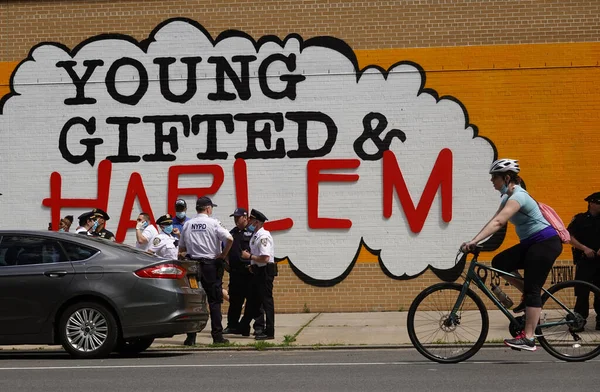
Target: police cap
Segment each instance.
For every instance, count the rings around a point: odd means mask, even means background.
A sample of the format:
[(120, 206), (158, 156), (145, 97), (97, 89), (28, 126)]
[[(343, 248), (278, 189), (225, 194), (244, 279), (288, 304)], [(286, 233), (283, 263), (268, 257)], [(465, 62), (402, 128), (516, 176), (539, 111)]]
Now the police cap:
[(157, 225), (171, 225), (173, 221), (172, 218), (172, 217), (169, 213), (158, 218), (156, 222)]
[(596, 192), (594, 193), (593, 193), (584, 199), (585, 201), (589, 202), (600, 203), (600, 192)]
[(95, 218), (102, 218), (107, 221), (108, 220), (110, 219), (109, 215), (104, 211), (102, 209), (96, 208), (92, 210), (93, 215), (94, 213)]
[(232, 217), (247, 216), (248, 214), (247, 210), (243, 208), (236, 208), (235, 211), (229, 216)]
[(179, 209), (185, 209), (187, 208), (187, 204), (185, 200), (183, 199), (178, 199), (177, 201), (176, 199), (175, 206), (176, 210)]
[(84, 213), (77, 217), (81, 221), (86, 221), (90, 219), (93, 219), (95, 214), (93, 211), (89, 211)]
[(250, 217), (255, 219), (261, 222), (264, 222), (268, 220), (268, 219), (264, 214), (259, 211), (255, 209), (252, 209), (250, 215)]
[(208, 197), (204, 196), (197, 199), (196, 205), (197, 209), (199, 207), (205, 207), (209, 206), (216, 207), (217, 205), (213, 203), (211, 199)]

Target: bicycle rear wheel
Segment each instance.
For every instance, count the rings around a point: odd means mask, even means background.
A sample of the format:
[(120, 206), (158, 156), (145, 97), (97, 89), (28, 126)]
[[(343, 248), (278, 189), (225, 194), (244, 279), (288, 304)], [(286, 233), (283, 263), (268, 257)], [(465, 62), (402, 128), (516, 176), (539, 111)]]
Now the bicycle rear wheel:
[[(588, 312), (587, 319), (592, 321), (590, 325), (586, 325), (586, 317), (574, 311), (577, 297), (583, 297), (588, 293), (588, 305), (593, 304), (594, 296), (600, 296), (600, 289), (592, 284), (581, 281), (564, 281), (553, 286), (547, 291), (557, 299), (555, 300), (546, 293), (542, 296), (543, 309), (540, 324), (536, 331), (540, 345), (550, 354), (559, 359), (571, 362), (584, 361), (594, 358), (600, 354), (600, 331), (594, 329), (597, 316), (593, 308), (582, 312)], [(556, 325), (544, 326), (549, 323), (559, 323)], [(568, 309), (563, 309), (561, 303)]]
[(469, 289), (460, 306), (455, 318), (451, 317), (451, 312), (462, 289), (462, 285), (454, 283), (440, 283), (427, 288), (416, 297), (410, 307), (407, 318), (408, 333), (412, 343), (417, 350), (428, 359), (442, 363), (455, 363), (463, 361), (474, 355), (483, 345), (487, 336), (489, 324), (488, 313), (482, 301), (473, 291)]

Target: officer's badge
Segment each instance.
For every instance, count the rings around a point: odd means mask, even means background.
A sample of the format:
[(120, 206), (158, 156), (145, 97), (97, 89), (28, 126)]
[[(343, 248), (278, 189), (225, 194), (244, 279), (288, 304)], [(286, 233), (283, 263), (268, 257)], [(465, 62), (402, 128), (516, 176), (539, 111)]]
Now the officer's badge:
[(262, 240), (261, 238), (261, 243), (263, 246), (267, 246), (268, 244), (268, 240), (267, 238), (263, 238)]
[(155, 237), (153, 240), (153, 245), (156, 246), (159, 244), (160, 244), (161, 240), (159, 237)]

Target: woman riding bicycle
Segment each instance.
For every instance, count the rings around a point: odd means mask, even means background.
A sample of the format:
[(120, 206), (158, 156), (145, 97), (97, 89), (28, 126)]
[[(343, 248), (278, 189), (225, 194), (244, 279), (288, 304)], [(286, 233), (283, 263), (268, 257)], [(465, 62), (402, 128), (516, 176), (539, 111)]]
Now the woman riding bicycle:
[(500, 159), (493, 162), (489, 171), (494, 188), (500, 192), (502, 197), (499, 209), (492, 218), (472, 240), (460, 245), (463, 251), (473, 250), (478, 243), (493, 234), (510, 221), (515, 227), (520, 243), (497, 254), (492, 261), (492, 267), (505, 271), (515, 271), (519, 269), (524, 269), (524, 281), (508, 277), (504, 278), (524, 294), (526, 324), (524, 332), (513, 339), (505, 339), (504, 344), (510, 347), (532, 351), (536, 350), (534, 332), (540, 318), (542, 302), (541, 297), (541, 290), (554, 263), (562, 251), (562, 243), (556, 231), (543, 216), (536, 201), (520, 186), (521, 180), (518, 174), (520, 170), (518, 160), (508, 159)]

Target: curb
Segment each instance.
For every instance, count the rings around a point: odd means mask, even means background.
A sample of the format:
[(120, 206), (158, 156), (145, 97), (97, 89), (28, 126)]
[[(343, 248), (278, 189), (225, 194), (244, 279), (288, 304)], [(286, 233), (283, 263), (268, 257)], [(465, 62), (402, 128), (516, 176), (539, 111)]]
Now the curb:
[[(184, 352), (188, 351), (193, 352), (232, 351), (304, 351), (327, 350), (369, 350), (392, 349), (406, 350), (407, 349), (414, 349), (413, 344), (379, 345), (316, 345), (309, 345), (267, 346), (258, 348), (254, 346), (236, 346), (216, 347), (198, 346), (194, 347), (180, 346), (163, 346), (151, 347), (144, 352), (159, 352), (163, 351)], [(59, 346), (43, 346), (33, 348), (29, 347), (25, 348), (14, 347), (4, 348), (0, 347), (0, 355), (14, 353), (31, 353), (54, 352), (66, 352)], [(487, 343), (481, 348), (507, 348), (503, 343)]]

